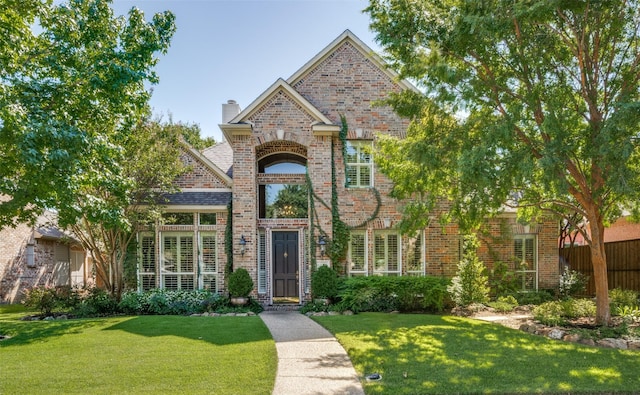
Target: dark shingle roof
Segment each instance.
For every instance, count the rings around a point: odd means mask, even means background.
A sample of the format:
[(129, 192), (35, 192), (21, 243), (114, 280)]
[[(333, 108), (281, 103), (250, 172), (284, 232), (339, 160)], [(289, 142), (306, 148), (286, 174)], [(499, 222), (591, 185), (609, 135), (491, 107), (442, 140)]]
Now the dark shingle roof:
[(218, 206), (222, 205), (225, 206), (231, 202), (231, 192), (177, 192), (179, 193), (164, 194), (163, 198), (167, 201), (163, 202), (168, 205), (203, 205), (201, 206), (210, 205)]

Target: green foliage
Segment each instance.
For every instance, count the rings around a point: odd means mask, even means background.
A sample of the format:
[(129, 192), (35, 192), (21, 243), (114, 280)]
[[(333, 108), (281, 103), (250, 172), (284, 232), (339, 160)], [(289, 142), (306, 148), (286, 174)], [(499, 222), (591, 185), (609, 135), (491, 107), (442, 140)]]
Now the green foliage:
[(429, 277), (391, 277), (374, 276), (370, 277), (353, 277), (345, 280), (339, 294), (338, 310), (350, 310), (354, 312), (373, 311), (442, 311), (447, 304), (447, 296), (446, 287), (449, 281), (443, 278)]
[(594, 302), (588, 299), (570, 299), (572, 298), (559, 301), (552, 301), (544, 303), (535, 307), (533, 311), (533, 315), (535, 319), (546, 325), (565, 325), (569, 320), (584, 317), (594, 317), (596, 313), (596, 307)]
[(612, 312), (614, 312), (620, 308), (629, 307), (637, 307), (639, 304), (638, 296), (638, 292), (632, 290), (628, 290), (616, 288), (609, 291), (609, 302)]
[(510, 270), (508, 264), (499, 260), (494, 265), (493, 269), (490, 272), (489, 279), (490, 293), (497, 297), (511, 295), (515, 294), (520, 288), (517, 276), (516, 276), (514, 271)]
[(490, 302), (489, 301), (488, 305), (497, 311), (502, 312), (507, 312), (511, 311), (518, 306), (518, 301), (513, 296), (509, 295), (510, 296), (502, 296), (498, 297), (496, 301)]
[[(135, 134), (134, 127), (148, 112), (150, 93), (146, 85), (157, 83), (158, 79), (153, 69), (158, 61), (157, 54), (166, 52), (175, 29), (173, 13), (159, 13), (147, 20), (139, 9), (133, 7), (127, 16), (115, 17), (108, 1), (11, 2), (3, 5), (3, 36), (10, 39), (0, 41), (0, 148), (0, 193), (10, 198), (0, 206), (0, 226), (34, 220), (44, 208), (57, 208), (61, 226), (73, 224), (90, 208), (87, 218), (93, 221), (128, 228), (129, 224), (120, 217), (119, 209), (127, 202), (124, 198), (130, 187), (130, 180), (124, 173), (122, 161), (126, 156), (123, 144)], [(106, 186), (115, 193), (106, 196), (99, 192)]]
[(328, 299), (333, 302), (338, 294), (339, 279), (336, 271), (328, 266), (322, 266), (312, 273), (311, 280), (311, 286), (312, 298), (324, 298)]
[(466, 235), (463, 240), (463, 259), (459, 262), (457, 272), (447, 289), (452, 299), (457, 306), (466, 306), (475, 303), (486, 303), (489, 299), (489, 293), (488, 278), (486, 274), (486, 268), (484, 264), (477, 256), (476, 251), (479, 245), (475, 235)]
[(39, 287), (34, 287), (25, 291), (23, 303), (25, 306), (38, 309), (43, 316), (50, 316), (55, 308), (59, 306), (60, 302), (55, 288), (51, 287), (37, 286)]
[(83, 297), (80, 303), (76, 307), (73, 312), (76, 315), (82, 317), (109, 316), (119, 313), (117, 302), (113, 295), (101, 288), (94, 287), (89, 289), (87, 295)]
[(623, 322), (628, 324), (635, 323), (640, 323), (640, 309), (636, 306), (620, 306), (613, 310), (615, 315), (620, 316), (623, 320)]
[(228, 278), (228, 275), (232, 272), (233, 268), (233, 217), (232, 202), (230, 201), (227, 206), (227, 222), (225, 228), (225, 249), (227, 260), (224, 273), (225, 273), (225, 278)]
[(202, 150), (208, 147), (212, 146), (216, 144), (214, 137), (202, 137), (201, 129), (199, 125), (195, 123), (186, 123), (178, 122), (176, 125), (180, 128), (182, 132), (181, 134), (184, 139), (189, 145), (197, 150)]
[[(637, 138), (640, 122), (640, 75), (637, 71), (640, 50), (637, 33), (640, 29), (640, 8), (636, 1), (581, 2), (510, 2), (494, 1), (444, 2), (437, 0), (370, 0), (367, 12), (371, 18), (371, 27), (392, 68), (421, 87), (424, 94), (409, 90), (392, 95), (387, 102), (400, 114), (412, 120), (405, 139), (380, 139), (379, 167), (394, 183), (393, 196), (412, 198), (405, 210), (405, 222), (414, 227), (423, 226), (439, 199), (446, 198), (449, 210), (438, 210), (456, 220), (461, 227), (472, 229), (491, 215), (501, 212), (505, 203), (517, 206), (519, 216), (526, 220), (544, 213), (553, 213), (568, 221), (578, 212), (591, 229), (586, 235), (600, 238), (589, 243), (594, 249), (603, 246), (604, 224), (620, 215), (622, 207), (636, 212), (640, 202), (640, 151)], [(598, 301), (607, 299), (606, 262), (602, 251), (594, 251), (595, 284)], [(607, 303), (600, 303), (597, 320), (606, 323), (610, 315)]]
[(306, 218), (308, 215), (309, 196), (308, 189), (303, 185), (287, 184), (278, 193), (273, 203), (267, 206), (267, 218)]
[(589, 279), (589, 277), (575, 270), (571, 270), (567, 267), (565, 267), (560, 277), (559, 288), (559, 292), (560, 296), (565, 298), (580, 295), (584, 293), (586, 289)]
[(229, 276), (228, 283), (229, 293), (231, 297), (248, 297), (253, 289), (253, 281), (249, 273), (246, 269), (242, 268), (236, 268)]

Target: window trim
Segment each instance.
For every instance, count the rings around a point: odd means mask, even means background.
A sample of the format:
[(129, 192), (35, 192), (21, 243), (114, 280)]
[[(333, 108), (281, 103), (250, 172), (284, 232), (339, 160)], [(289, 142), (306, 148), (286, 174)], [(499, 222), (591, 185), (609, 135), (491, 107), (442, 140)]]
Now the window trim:
[(406, 271), (406, 275), (413, 276), (419, 275), (420, 276), (426, 276), (426, 265), (425, 254), (426, 250), (425, 241), (425, 230), (420, 230), (415, 238), (420, 241), (420, 270), (409, 270), (409, 263), (408, 254), (410, 250), (409, 247), (409, 242), (413, 237), (406, 237), (407, 243), (407, 248)]
[[(373, 275), (384, 275), (388, 276), (391, 275), (402, 276), (402, 252), (403, 248), (402, 243), (402, 236), (400, 233), (393, 231), (374, 231), (373, 250)], [(376, 240), (379, 235), (384, 235), (385, 255), (386, 262), (385, 265), (386, 270), (378, 270), (375, 260), (376, 260)], [(388, 260), (389, 256), (389, 248), (388, 237), (392, 235), (397, 237), (397, 247), (398, 251), (396, 251), (397, 259), (397, 269), (393, 271), (389, 271), (389, 264)]]
[[(538, 234), (516, 234), (513, 239), (513, 253), (515, 264), (515, 273), (521, 280), (521, 291), (538, 291), (539, 273), (538, 250)], [(520, 269), (520, 265), (523, 261), (523, 257), (516, 256), (515, 246), (516, 240), (521, 240), (523, 245), (523, 254), (526, 254), (526, 240), (533, 240), (533, 260), (534, 270), (528, 270)], [(526, 284), (526, 273), (534, 273), (534, 289), (527, 289)]]
[[(348, 188), (358, 189), (359, 188), (374, 188), (374, 168), (375, 170), (373, 153), (374, 152), (369, 152), (369, 162), (348, 162), (348, 154), (344, 157), (345, 169), (345, 186)], [(373, 147), (373, 141), (351, 140), (346, 141), (347, 146), (345, 152), (349, 150), (351, 147), (356, 149), (356, 157), (359, 158), (363, 148), (368, 147), (372, 151)], [(365, 185), (361, 184), (361, 176), (360, 169), (365, 167), (369, 169), (369, 184)], [(354, 167), (357, 169), (356, 174), (356, 184), (350, 184), (348, 175), (350, 167)]]
[[(351, 232), (351, 236), (349, 240), (348, 249), (348, 272), (349, 276), (369, 276), (369, 270), (368, 237), (368, 232), (365, 230), (355, 230)], [(353, 235), (362, 235), (364, 238), (364, 244), (363, 249), (364, 257), (363, 270), (358, 270), (356, 271), (352, 270), (352, 255), (353, 251), (352, 240)]]

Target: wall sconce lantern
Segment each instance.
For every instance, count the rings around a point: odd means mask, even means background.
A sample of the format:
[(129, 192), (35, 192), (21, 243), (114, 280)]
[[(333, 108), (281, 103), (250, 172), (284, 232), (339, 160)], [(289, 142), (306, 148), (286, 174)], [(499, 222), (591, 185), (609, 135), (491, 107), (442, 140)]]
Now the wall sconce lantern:
[(326, 242), (323, 236), (320, 236), (318, 242), (318, 244), (320, 248), (320, 252), (321, 256), (324, 256), (326, 252)]
[(246, 251), (246, 246), (247, 242), (244, 236), (245, 235), (241, 235), (241, 237), (239, 242), (240, 248), (240, 252), (243, 256)]

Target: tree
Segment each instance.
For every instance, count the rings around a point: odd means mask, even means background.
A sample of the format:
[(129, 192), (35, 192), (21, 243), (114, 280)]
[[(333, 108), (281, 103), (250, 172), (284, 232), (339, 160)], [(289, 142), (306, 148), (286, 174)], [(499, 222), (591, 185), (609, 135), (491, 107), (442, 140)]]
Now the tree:
[(303, 185), (288, 184), (279, 189), (273, 203), (267, 207), (268, 218), (303, 218), (307, 217), (307, 214), (309, 202), (308, 189)]
[(195, 123), (184, 123), (178, 122), (177, 126), (181, 128), (183, 132), (183, 137), (187, 143), (197, 150), (202, 150), (206, 148), (216, 144), (215, 139), (211, 136), (202, 138), (201, 133), (201, 129), (199, 125)]
[[(84, 248), (91, 252), (96, 270), (96, 275), (104, 286), (118, 301), (124, 288), (124, 264), (128, 254), (129, 246), (135, 241), (136, 231), (146, 226), (152, 226), (160, 215), (163, 201), (162, 194), (176, 190), (172, 181), (186, 170), (180, 158), (183, 147), (182, 140), (185, 126), (146, 120), (138, 125), (122, 144), (123, 148), (123, 157), (121, 162), (122, 174), (128, 181), (128, 188), (124, 191), (109, 183), (98, 183), (87, 186), (76, 196), (75, 203), (80, 215), (79, 219), (69, 226), (74, 235), (80, 240)], [(101, 199), (103, 211), (117, 213), (117, 218), (106, 222), (91, 200), (87, 200), (85, 196), (97, 196)]]
[[(72, 225), (90, 212), (91, 223), (100, 222), (111, 229), (127, 225), (120, 213), (121, 204), (113, 204), (102, 195), (92, 193), (106, 188), (113, 192), (108, 199), (118, 198), (125, 203), (130, 182), (122, 165), (124, 146), (135, 126), (148, 112), (149, 93), (144, 83), (156, 83), (158, 79), (153, 69), (158, 60), (155, 54), (166, 52), (175, 29), (173, 16), (170, 12), (158, 13), (148, 23), (140, 10), (133, 8), (126, 17), (114, 17), (109, 0), (70, 0), (62, 4), (33, 0), (0, 0), (0, 17), (2, 36), (0, 48), (0, 194), (8, 197), (0, 206), (0, 226), (33, 221), (45, 207), (58, 210), (60, 225)], [(85, 193), (82, 206), (77, 206), (77, 197)]]
[[(529, 217), (549, 211), (569, 221), (576, 211), (587, 225), (584, 235), (591, 249), (597, 302), (597, 322), (609, 323), (607, 268), (603, 237), (604, 225), (620, 214), (622, 208), (636, 210), (640, 179), (638, 136), (640, 120), (639, 88), (640, 68), (640, 6), (637, 1), (493, 1), (453, 0), (449, 1), (371, 0), (368, 8), (376, 38), (388, 55), (391, 65), (402, 77), (412, 79), (425, 90), (425, 95), (410, 93), (392, 96), (390, 102), (398, 112), (413, 119), (406, 142), (383, 140), (382, 152), (398, 163), (383, 159), (383, 169), (396, 183), (396, 196), (414, 196), (416, 201), (406, 208), (410, 218), (423, 218), (434, 206), (435, 196), (448, 198), (452, 214), (468, 226), (508, 203), (518, 207), (520, 215)], [(408, 169), (411, 175), (401, 174)]]

